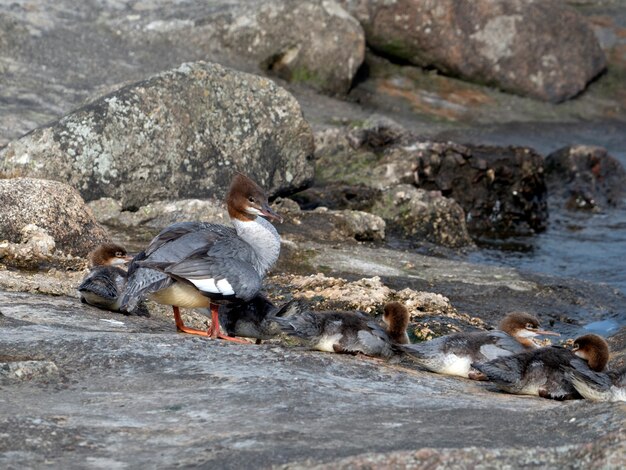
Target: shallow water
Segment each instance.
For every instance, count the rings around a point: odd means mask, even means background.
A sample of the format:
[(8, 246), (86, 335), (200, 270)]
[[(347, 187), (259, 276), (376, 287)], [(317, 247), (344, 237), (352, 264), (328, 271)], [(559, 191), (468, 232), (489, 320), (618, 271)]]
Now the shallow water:
[[(626, 294), (626, 200), (623, 206), (600, 213), (561, 212), (550, 208), (550, 221), (547, 231), (534, 237), (509, 240), (497, 246), (484, 247), (468, 256), (470, 261), (489, 264), (511, 266), (529, 271), (576, 278), (595, 282), (606, 283)], [(448, 131), (436, 137), (477, 144), (519, 145), (532, 147), (544, 156), (566, 145), (581, 144), (603, 146), (626, 167), (626, 123), (617, 121), (606, 122), (554, 124), (550, 123), (530, 123), (510, 124), (455, 131)]]

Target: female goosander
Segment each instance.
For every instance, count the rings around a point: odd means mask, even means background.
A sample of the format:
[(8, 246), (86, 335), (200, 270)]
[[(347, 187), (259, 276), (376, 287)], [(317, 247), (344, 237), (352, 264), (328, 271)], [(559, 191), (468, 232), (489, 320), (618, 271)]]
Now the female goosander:
[(127, 263), (132, 259), (123, 247), (116, 244), (101, 244), (88, 254), (88, 258), (90, 267), (90, 271), (85, 277), (77, 288), (81, 302), (103, 309), (119, 312), (121, 296), (125, 288), (127, 277), (126, 271), (118, 267)]
[(256, 339), (256, 343), (260, 344), (262, 340), (272, 339), (281, 333), (280, 327), (273, 321), (273, 317), (283, 315), (283, 312), (263, 295), (259, 294), (250, 301), (242, 303), (230, 303), (219, 305), (219, 320), (220, 324), (229, 336), (236, 336)]
[(572, 350), (563, 347), (553, 346), (541, 348), (518, 354), (499, 358), (485, 363), (473, 365), (500, 389), (509, 393), (531, 395), (560, 400), (579, 398), (581, 397), (566, 376), (567, 370), (590, 371), (601, 372), (606, 366), (609, 356), (609, 350), (608, 345), (602, 337), (594, 334), (588, 334), (575, 339)]
[(363, 354), (375, 357), (390, 358), (399, 354), (394, 338), (404, 342), (409, 318), (408, 310), (401, 304), (386, 307), (384, 321), (388, 325), (386, 329), (376, 321), (372, 317), (360, 312), (331, 311), (327, 312), (315, 312), (308, 309), (301, 302), (292, 302), (281, 308), (282, 316), (273, 318), (285, 334), (305, 340), (311, 348), (325, 352)]
[[(223, 225), (197, 222), (176, 223), (166, 228), (153, 239), (145, 250), (134, 258), (129, 268), (129, 277), (126, 291), (122, 300), (122, 308), (132, 311), (141, 297), (146, 296), (158, 303), (172, 305), (177, 329), (186, 333), (245, 342), (220, 333), (218, 307), (219, 302), (249, 302), (260, 290), (263, 277), (278, 259), (280, 248), (280, 238), (275, 228), (262, 217), (282, 220), (269, 206), (266, 194), (255, 182), (238, 172), (233, 178), (226, 200), (229, 215), (234, 229)], [(193, 329), (185, 326), (180, 315), (179, 308), (210, 308), (212, 323), (208, 331)]]
[(488, 361), (496, 358), (521, 352), (537, 347), (531, 338), (540, 335), (559, 335), (552, 332), (539, 329), (539, 321), (532, 315), (525, 313), (510, 313), (501, 320), (498, 330), (463, 333), (458, 333), (441, 337), (428, 341), (402, 346), (403, 351), (421, 366), (430, 371), (441, 374), (457, 376), (479, 380), (484, 378), (472, 368), (472, 363)]
[(565, 371), (565, 374), (579, 394), (586, 399), (597, 401), (608, 401), (613, 402), (622, 401), (626, 401), (626, 365), (621, 368), (616, 370), (610, 370), (605, 373), (601, 372), (596, 372), (588, 368), (584, 369), (570, 368)]

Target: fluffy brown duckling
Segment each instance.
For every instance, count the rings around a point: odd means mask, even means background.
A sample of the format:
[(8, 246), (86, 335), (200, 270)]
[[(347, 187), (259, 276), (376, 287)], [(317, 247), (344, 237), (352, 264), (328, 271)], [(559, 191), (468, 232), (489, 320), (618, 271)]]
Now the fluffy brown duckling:
[(403, 351), (422, 367), (436, 373), (476, 379), (485, 379), (472, 368), (472, 364), (491, 360), (501, 356), (506, 356), (537, 347), (531, 339), (539, 335), (559, 335), (553, 332), (541, 330), (538, 319), (530, 314), (517, 312), (508, 314), (500, 321), (499, 330), (458, 333), (441, 337), (428, 341), (402, 346)]
[(582, 398), (568, 377), (568, 371), (578, 371), (584, 374), (588, 374), (592, 372), (602, 372), (606, 366), (609, 358), (609, 348), (607, 342), (600, 336), (593, 334), (588, 334), (575, 339), (572, 350), (557, 346), (545, 347), (509, 356), (499, 358), (485, 363), (473, 365), (500, 389), (509, 393), (529, 395), (537, 395), (541, 397), (562, 400), (569, 399)]
[(119, 311), (121, 297), (125, 289), (127, 277), (127, 272), (119, 267), (129, 262), (132, 258), (122, 246), (111, 243), (107, 243), (98, 246), (88, 254), (90, 270), (77, 288), (81, 302), (103, 309), (114, 311)]
[(281, 308), (281, 316), (273, 318), (285, 334), (304, 340), (310, 348), (326, 352), (360, 354), (388, 359), (400, 353), (395, 340), (402, 342), (407, 341), (406, 332), (406, 326), (409, 320), (409, 314), (404, 306), (396, 302), (385, 306), (383, 318), (385, 323), (384, 327), (370, 316), (358, 311), (349, 312), (343, 311), (336, 311), (318, 312), (312, 311), (300, 302), (294, 301)]

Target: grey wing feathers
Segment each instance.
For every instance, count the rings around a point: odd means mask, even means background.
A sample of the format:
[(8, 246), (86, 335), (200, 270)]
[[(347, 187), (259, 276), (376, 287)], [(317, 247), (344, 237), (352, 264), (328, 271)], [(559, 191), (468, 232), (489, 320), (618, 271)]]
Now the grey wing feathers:
[(172, 278), (166, 274), (156, 270), (138, 267), (129, 277), (125, 291), (120, 303), (120, 310), (131, 312), (135, 310), (143, 295), (166, 288), (174, 282)]
[(488, 379), (500, 385), (508, 386), (518, 382), (522, 376), (521, 363), (514, 357), (500, 357), (500, 358), (490, 361), (482, 363), (473, 363), (472, 367), (478, 370), (487, 376)]
[(119, 294), (118, 286), (114, 276), (109, 275), (105, 272), (101, 270), (94, 270), (89, 273), (78, 287), (77, 290), (80, 292), (90, 292), (108, 300), (115, 300)]
[(576, 366), (572, 367), (563, 368), (565, 375), (575, 388), (584, 398), (599, 401), (608, 401), (611, 396), (612, 381), (610, 375), (600, 372), (596, 372), (586, 367), (579, 367)]
[(480, 361), (488, 361), (498, 358), (496, 357), (506, 356), (526, 351), (524, 346), (515, 339), (506, 333), (501, 331), (490, 331), (487, 336), (491, 339), (491, 342), (483, 344), (479, 349), (480, 353), (484, 358)]

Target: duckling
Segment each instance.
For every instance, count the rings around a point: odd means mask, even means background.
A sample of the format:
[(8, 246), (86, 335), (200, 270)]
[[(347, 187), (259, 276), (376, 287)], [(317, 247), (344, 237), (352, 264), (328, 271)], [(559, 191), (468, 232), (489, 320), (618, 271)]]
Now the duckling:
[(603, 371), (608, 361), (609, 355), (608, 343), (601, 337), (594, 334), (588, 334), (575, 339), (572, 350), (557, 346), (551, 346), (500, 358), (484, 363), (471, 365), (481, 372), (499, 388), (504, 391), (515, 394), (533, 395), (560, 400), (582, 398), (572, 383), (566, 376), (566, 371), (595, 372)]
[(537, 318), (529, 314), (516, 312), (506, 315), (499, 324), (499, 330), (458, 333), (437, 338), (420, 343), (402, 346), (402, 350), (421, 366), (433, 372), (446, 375), (458, 376), (478, 380), (484, 380), (484, 376), (472, 369), (472, 363), (488, 361), (496, 358), (521, 352), (536, 346), (532, 338), (539, 335), (559, 335), (553, 332), (540, 330)]
[(391, 341), (397, 344), (407, 344), (410, 342), (407, 332), (410, 316), (405, 306), (399, 302), (390, 302), (384, 305), (383, 322), (385, 323), (388, 336), (390, 337)]
[(236, 336), (256, 339), (256, 344), (261, 344), (261, 341), (273, 338), (281, 333), (281, 329), (273, 319), (274, 316), (281, 316), (286, 313), (286, 309), (280, 309), (262, 294), (258, 294), (251, 301), (242, 303), (230, 303), (219, 305), (219, 322), (229, 336)]
[(584, 398), (595, 401), (608, 401), (613, 402), (622, 401), (626, 401), (626, 365), (618, 369), (605, 372), (596, 372), (590, 369), (585, 369), (581, 370), (577, 368), (565, 369), (565, 374), (579, 394)]
[(100, 245), (90, 252), (88, 256), (90, 271), (77, 288), (81, 302), (103, 309), (119, 312), (121, 296), (125, 288), (127, 277), (126, 271), (118, 267), (129, 262), (132, 258), (122, 246), (110, 243)]
[(327, 352), (356, 354), (360, 353), (369, 356), (389, 359), (401, 353), (393, 339), (407, 340), (406, 335), (406, 328), (409, 318), (408, 312), (402, 304), (385, 305), (384, 321), (387, 327), (382, 326), (370, 316), (358, 311), (351, 312), (341, 311), (314, 312), (305, 307), (302, 303), (297, 301), (286, 305), (280, 310), (286, 310), (279, 316), (274, 317), (274, 321), (278, 324), (284, 333), (305, 340), (312, 349)]

